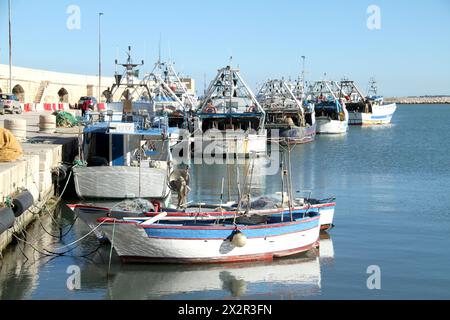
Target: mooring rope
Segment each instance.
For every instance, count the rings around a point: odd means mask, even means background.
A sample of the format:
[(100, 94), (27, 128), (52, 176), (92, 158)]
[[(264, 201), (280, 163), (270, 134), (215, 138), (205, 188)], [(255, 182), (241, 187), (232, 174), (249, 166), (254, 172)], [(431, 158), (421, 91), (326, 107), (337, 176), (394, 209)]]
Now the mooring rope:
[(77, 240), (74, 241), (66, 245), (56, 249), (57, 251), (71, 246), (80, 242), (96, 231), (101, 226), (108, 221), (105, 220), (99, 224), (89, 232), (85, 235)]

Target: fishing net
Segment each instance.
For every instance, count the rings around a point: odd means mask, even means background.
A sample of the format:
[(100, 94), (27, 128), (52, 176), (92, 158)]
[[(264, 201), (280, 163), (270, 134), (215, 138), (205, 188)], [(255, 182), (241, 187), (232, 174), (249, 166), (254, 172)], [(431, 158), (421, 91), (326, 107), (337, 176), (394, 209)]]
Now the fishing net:
[[(274, 209), (279, 208), (281, 200), (282, 199), (279, 200), (274, 197), (261, 197), (251, 202), (250, 207), (250, 209), (257, 210), (261, 210)], [(242, 199), (241, 204), (241, 208), (247, 208), (248, 206), (248, 199)], [(233, 207), (237, 207), (237, 204), (234, 204)]]
[(143, 199), (134, 199), (132, 200), (125, 200), (115, 205), (114, 208), (117, 209), (124, 211), (139, 212), (147, 212), (154, 211), (155, 209), (153, 205), (150, 201)]
[(55, 117), (56, 115), (56, 121), (57, 127), (63, 127), (68, 128), (76, 126), (79, 122), (79, 120), (74, 116), (70, 113), (63, 111), (59, 111), (54, 113)]
[(0, 127), (0, 162), (11, 162), (16, 160), (22, 156), (23, 152), (20, 144), (13, 134), (8, 130)]

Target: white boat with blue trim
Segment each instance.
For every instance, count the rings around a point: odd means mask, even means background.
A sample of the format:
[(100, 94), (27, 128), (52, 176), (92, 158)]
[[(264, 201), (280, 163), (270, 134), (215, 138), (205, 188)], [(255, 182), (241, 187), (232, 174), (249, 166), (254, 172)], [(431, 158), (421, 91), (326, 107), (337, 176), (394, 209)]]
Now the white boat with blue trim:
[(349, 125), (360, 125), (364, 126), (373, 125), (383, 125), (390, 124), (397, 107), (395, 103), (385, 105), (383, 96), (377, 96), (377, 89), (375, 81), (371, 80), (369, 92), (367, 96), (364, 96), (360, 89), (356, 85), (354, 81), (344, 80), (341, 82), (342, 96), (347, 100), (346, 104), (349, 114)]
[(339, 91), (339, 87), (336, 82), (332, 81), (321, 80), (314, 83), (309, 94), (315, 106), (317, 129), (317, 134), (346, 134), (348, 130), (349, 113), (346, 108), (345, 102), (337, 97), (337, 92)]
[(117, 254), (124, 263), (148, 262), (157, 263), (212, 263), (245, 262), (271, 260), (297, 254), (308, 251), (318, 246), (320, 231), (319, 214), (311, 211), (308, 215), (298, 214), (292, 214), (288, 222), (283, 222), (279, 217), (264, 217), (264, 222), (257, 218), (254, 224), (248, 217), (238, 218), (234, 221), (227, 220), (222, 223), (199, 222), (192, 221), (155, 223), (159, 217), (144, 222), (129, 220), (106, 218), (99, 220), (101, 230), (105, 233)]
[[(186, 208), (180, 209), (161, 208), (157, 201), (153, 201), (144, 206), (140, 206), (139, 211), (135, 206), (126, 209), (118, 205), (112, 208), (80, 204), (71, 204), (67, 205), (75, 214), (93, 230), (99, 239), (104, 239), (104, 234), (97, 230), (98, 224), (98, 219), (106, 217), (144, 222), (149, 220), (164, 212), (165, 216), (158, 221), (207, 221), (211, 222), (218, 221), (229, 220), (241, 215), (237, 210), (237, 204), (226, 205), (216, 204), (192, 203), (187, 205)], [(334, 227), (334, 217), (336, 205), (336, 198), (320, 199), (314, 199), (310, 198), (295, 199), (293, 203), (292, 213), (305, 215), (311, 212), (318, 212), (320, 216), (319, 222), (321, 231), (327, 231)], [(290, 213), (287, 207), (281, 209), (278, 199), (274, 199), (266, 197), (262, 197), (252, 202), (248, 211), (249, 215), (272, 216), (276, 218), (288, 217)]]

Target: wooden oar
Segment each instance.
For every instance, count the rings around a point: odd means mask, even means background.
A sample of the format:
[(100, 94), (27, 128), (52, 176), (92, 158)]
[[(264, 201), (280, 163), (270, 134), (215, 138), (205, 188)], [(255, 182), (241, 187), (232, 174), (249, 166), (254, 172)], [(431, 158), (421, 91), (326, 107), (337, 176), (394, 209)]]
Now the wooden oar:
[(156, 216), (145, 221), (140, 224), (144, 226), (148, 225), (151, 225), (164, 218), (167, 216), (167, 212), (162, 212)]

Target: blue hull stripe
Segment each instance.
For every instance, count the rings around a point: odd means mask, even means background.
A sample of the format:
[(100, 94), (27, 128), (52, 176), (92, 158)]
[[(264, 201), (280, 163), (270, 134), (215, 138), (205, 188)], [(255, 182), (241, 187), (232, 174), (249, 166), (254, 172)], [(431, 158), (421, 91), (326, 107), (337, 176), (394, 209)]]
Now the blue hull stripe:
[(377, 120), (380, 119), (385, 119), (393, 116), (392, 115), (391, 113), (390, 115), (378, 116), (371, 116), (371, 119)]
[[(158, 228), (157, 227), (145, 228), (147, 235), (152, 238), (189, 239), (225, 239), (231, 236), (234, 230), (226, 229), (196, 229)], [(248, 238), (256, 238), (276, 236), (303, 231), (319, 227), (319, 218), (304, 223), (290, 224), (281, 227), (277, 227), (254, 229), (246, 229), (246, 227), (241, 225), (238, 226), (238, 230), (242, 231)]]

